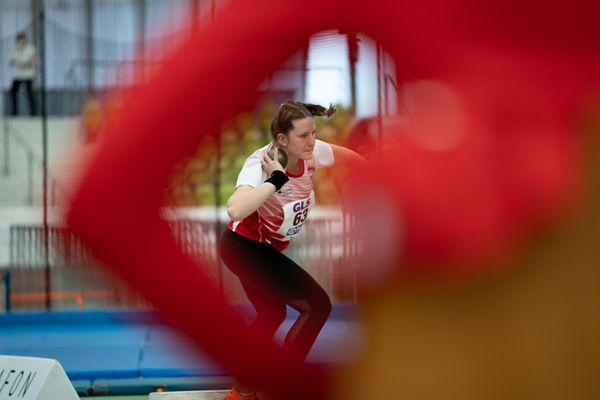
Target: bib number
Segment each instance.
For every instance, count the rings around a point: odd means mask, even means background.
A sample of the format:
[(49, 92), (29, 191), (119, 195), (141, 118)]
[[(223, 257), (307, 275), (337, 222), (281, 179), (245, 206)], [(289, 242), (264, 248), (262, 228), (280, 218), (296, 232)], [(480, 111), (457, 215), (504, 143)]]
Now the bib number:
[(304, 223), (304, 222), (306, 219), (307, 218), (309, 209), (307, 207), (306, 209), (302, 211), (297, 213), (294, 218), (293, 223), (294, 226)]
[(277, 232), (285, 237), (285, 240), (289, 240), (298, 235), (304, 222), (306, 221), (314, 203), (314, 194), (312, 191), (308, 198), (295, 201), (287, 204), (283, 207), (284, 215), (284, 220), (281, 226)]

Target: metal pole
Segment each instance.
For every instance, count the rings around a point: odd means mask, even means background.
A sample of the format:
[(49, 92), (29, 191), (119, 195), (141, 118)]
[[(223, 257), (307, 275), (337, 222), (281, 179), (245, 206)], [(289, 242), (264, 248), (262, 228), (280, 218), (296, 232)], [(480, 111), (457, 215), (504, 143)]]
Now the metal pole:
[(16, 256), (14, 246), (15, 248), (16, 235), (17, 235), (15, 227), (11, 226), (9, 229), (9, 261), (10, 259), (8, 271), (9, 275), (5, 277), (6, 281), (6, 304), (5, 302), (6, 311), (9, 312), (11, 311), (11, 300), (10, 302), (11, 284), (12, 276), (10, 276), (11, 271), (15, 264), (15, 260)]
[(352, 114), (356, 114), (356, 64), (358, 60), (358, 38), (356, 32), (349, 32), (347, 35), (348, 53), (348, 57), (350, 73), (350, 80), (351, 102), (351, 106)]
[(219, 213), (222, 200), (221, 197), (221, 167), (222, 151), (221, 134), (219, 131), (216, 136), (216, 160), (214, 184), (215, 200), (215, 233), (216, 255), (218, 270), (219, 287), (222, 294), (224, 289), (223, 284), (222, 264), (220, 261), (219, 250), (221, 234), (221, 225)]
[(388, 56), (385, 52), (382, 55), (382, 60), (383, 66), (382, 70), (383, 78), (383, 107), (384, 115), (389, 116), (390, 114), (389, 86), (389, 83), (391, 79), (388, 70)]
[(378, 42), (376, 45), (377, 69), (377, 117), (378, 139), (378, 145), (379, 151), (382, 151), (383, 145), (383, 140), (382, 117), (382, 95), (381, 91), (382, 87), (382, 81), (381, 77), (382, 73), (382, 64), (381, 66), (382, 50), (381, 46)]
[[(5, 97), (4, 82), (4, 69), (5, 63), (4, 56), (4, 52), (0, 50), (0, 112), (3, 115), (8, 115), (9, 112), (5, 103), (4, 102)], [(5, 2), (0, 1), (0, 20), (4, 20), (4, 6)], [(0, 45), (4, 45), (3, 41), (4, 40), (0, 39)], [(2, 34), (5, 32), (0, 32)], [(5, 127), (6, 129), (6, 124)]]
[(50, 204), (51, 206), (55, 206), (56, 204), (56, 192), (57, 188), (56, 187), (57, 183), (55, 178), (51, 179), (50, 192)]
[[(221, 231), (219, 212), (219, 210), (221, 203), (221, 158), (222, 154), (221, 132), (217, 132), (216, 137), (216, 162), (214, 186), (215, 194), (215, 231), (216, 239), (215, 243), (216, 245), (216, 256), (218, 268), (218, 275), (219, 287), (222, 293), (224, 292), (223, 271), (223, 266), (219, 255), (219, 251)], [(216, 8), (215, 0), (211, 0), (211, 23), (214, 23)]]
[(10, 266), (9, 269), (5, 272), (4, 276), (5, 292), (5, 311), (10, 313), (11, 309), (11, 275)]
[[(146, 0), (137, 0), (138, 22), (138, 38), (140, 45), (139, 49), (140, 53), (139, 68), (140, 80), (139, 84), (144, 84), (146, 76), (145, 69), (146, 49), (145, 42), (146, 20)], [(136, 69), (134, 65), (134, 72)]]
[(40, 10), (40, 1), (38, 0), (30, 0), (32, 17), (32, 39), (34, 38), (38, 38), (39, 40), (40, 28), (40, 21), (36, 18), (39, 14)]
[(86, 32), (87, 36), (86, 41), (86, 57), (87, 75), (86, 80), (87, 92), (87, 96), (89, 96), (93, 93), (94, 81), (94, 65), (93, 60), (94, 56), (93, 23), (93, 0), (86, 0), (84, 5), (85, 13), (85, 17), (87, 30)]
[(3, 124), (4, 127), (3, 132), (3, 150), (4, 154), (3, 161), (3, 176), (8, 177), (10, 173), (10, 164), (9, 159), (10, 155), (9, 142), (9, 125), (7, 120), (5, 117)]
[(27, 149), (27, 172), (28, 182), (27, 205), (32, 206), (34, 202), (34, 194), (33, 196), (34, 190), (33, 188), (34, 184), (34, 179), (33, 174), (34, 176), (33, 168), (34, 160), (32, 151), (29, 149)]
[(45, 56), (45, 13), (43, 0), (36, 0), (35, 2), (39, 18), (38, 36), (40, 60), (40, 96), (42, 128), (42, 145), (43, 159), (42, 159), (43, 173), (43, 247), (45, 275), (45, 302), (46, 310), (51, 310), (51, 274), (49, 256), (49, 238), (48, 215), (48, 137), (47, 104), (46, 100), (47, 96)]
[(308, 53), (310, 44), (310, 40), (307, 40), (301, 51), (302, 63), (303, 71), (301, 72), (302, 78), (301, 76), (300, 90), (301, 90), (299, 98), (306, 102), (306, 86), (307, 82), (308, 64), (307, 65), (308, 59)]

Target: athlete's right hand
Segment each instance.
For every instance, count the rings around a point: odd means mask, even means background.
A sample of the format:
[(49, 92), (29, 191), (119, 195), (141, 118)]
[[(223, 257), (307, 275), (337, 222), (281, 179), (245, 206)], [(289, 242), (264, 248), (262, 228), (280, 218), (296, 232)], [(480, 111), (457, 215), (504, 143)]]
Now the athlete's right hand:
[(269, 177), (276, 169), (285, 173), (285, 170), (278, 160), (279, 160), (278, 148), (275, 145), (274, 152), (274, 156), (272, 160), (265, 149), (262, 156), (261, 163), (263, 168), (266, 172)]

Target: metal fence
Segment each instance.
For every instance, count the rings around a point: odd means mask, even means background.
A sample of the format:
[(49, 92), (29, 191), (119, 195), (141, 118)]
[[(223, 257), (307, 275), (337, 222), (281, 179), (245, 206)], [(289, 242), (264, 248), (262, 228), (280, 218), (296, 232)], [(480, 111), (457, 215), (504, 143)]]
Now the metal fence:
[[(146, 308), (150, 306), (143, 299), (115, 277), (108, 274), (77, 237), (64, 227), (51, 227), (47, 228), (48, 240), (45, 244), (45, 231), (43, 226), (12, 226), (10, 230), (10, 265), (4, 276), (4, 310), (63, 309), (117, 308)], [(355, 267), (351, 261), (358, 250), (357, 244), (349, 240), (348, 231), (352, 225), (349, 217), (335, 217), (317, 218), (307, 222), (302, 232), (286, 251), (287, 255), (305, 268), (324, 288), (330, 295), (333, 301), (356, 301)], [(219, 235), (226, 226), (221, 222), (197, 220), (176, 220), (170, 222), (174, 236), (180, 244), (183, 251), (194, 259), (201, 260), (207, 277), (220, 288), (226, 299), (233, 302), (245, 301), (245, 297), (239, 281), (221, 262), (218, 256), (217, 249)]]

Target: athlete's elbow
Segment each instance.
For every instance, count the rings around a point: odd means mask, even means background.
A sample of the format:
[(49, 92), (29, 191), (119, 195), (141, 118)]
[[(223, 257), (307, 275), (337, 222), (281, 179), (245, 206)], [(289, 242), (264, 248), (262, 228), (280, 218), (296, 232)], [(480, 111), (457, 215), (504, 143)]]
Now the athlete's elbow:
[(227, 213), (229, 217), (230, 218), (235, 221), (239, 221), (243, 219), (245, 216), (239, 208), (232, 205), (228, 203), (227, 206)]

